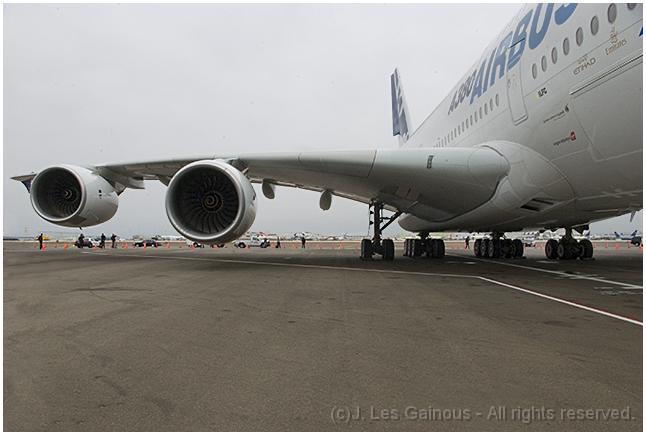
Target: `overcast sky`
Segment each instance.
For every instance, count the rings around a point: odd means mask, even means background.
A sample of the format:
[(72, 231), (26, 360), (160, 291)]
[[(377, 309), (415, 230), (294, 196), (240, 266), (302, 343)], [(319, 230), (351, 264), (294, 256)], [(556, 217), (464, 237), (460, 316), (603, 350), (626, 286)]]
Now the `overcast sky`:
[[(389, 74), (399, 66), (414, 126), (428, 115), (520, 7), (514, 5), (21, 5), (4, 4), (4, 235), (22, 235), (61, 230), (35, 216), (23, 186), (7, 178), (58, 163), (97, 163), (231, 152), (396, 147), (391, 131)], [(330, 211), (324, 212), (318, 208), (318, 194), (282, 188), (273, 202), (259, 195), (259, 214), (252, 229), (271, 232), (365, 233), (367, 229), (367, 206), (336, 198)], [(127, 190), (120, 198), (120, 209), (112, 220), (87, 232), (92, 233), (143, 234), (176, 234), (167, 220), (164, 205), (165, 186), (151, 181), (145, 191)], [(596, 232), (631, 231), (642, 226), (641, 212), (632, 224), (626, 216), (594, 225)]]

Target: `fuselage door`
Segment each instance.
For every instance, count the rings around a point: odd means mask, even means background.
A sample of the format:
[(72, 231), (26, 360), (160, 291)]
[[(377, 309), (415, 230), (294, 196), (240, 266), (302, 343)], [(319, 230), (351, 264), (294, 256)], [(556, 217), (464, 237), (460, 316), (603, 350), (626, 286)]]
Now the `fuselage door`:
[[(522, 68), (522, 56), (521, 58), (512, 69), (513, 70), (507, 72), (506, 77), (507, 96), (512, 120), (514, 125), (518, 125), (528, 118), (527, 110), (525, 104), (523, 94), (521, 74)], [(518, 41), (507, 50), (507, 54), (509, 54), (514, 46), (518, 44), (522, 44), (526, 41), (522, 39)]]

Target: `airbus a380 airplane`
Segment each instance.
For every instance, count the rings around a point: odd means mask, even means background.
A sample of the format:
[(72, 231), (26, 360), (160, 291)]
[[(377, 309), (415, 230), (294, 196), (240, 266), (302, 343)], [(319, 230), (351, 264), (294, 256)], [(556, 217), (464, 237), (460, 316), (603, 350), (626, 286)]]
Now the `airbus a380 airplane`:
[[(166, 208), (171, 224), (186, 238), (208, 244), (233, 241), (250, 229), (256, 214), (256, 195), (251, 182), (261, 183), (264, 195), (273, 199), (276, 184), (321, 191), (320, 207), (328, 210), (333, 195), (368, 203), (374, 210), (374, 238), (362, 240), (362, 259), (378, 254), (389, 260), (394, 259), (394, 243), (381, 237), (383, 228), (397, 218), (401, 227), (422, 236), (405, 244), (405, 255), (444, 256), (444, 242), (427, 238), (430, 231), (483, 231), (492, 235), (474, 242), (477, 257), (522, 257), (523, 242), (505, 238), (504, 232), (526, 229), (567, 229), (564, 238), (546, 243), (547, 258), (589, 258), (593, 255), (591, 242), (573, 238), (572, 229), (583, 231), (590, 222), (642, 209), (642, 19), (643, 4), (536, 4), (523, 7), (428, 118), (413, 131), (397, 71), (391, 76), (393, 134), (399, 137), (399, 149), (353, 150), (297, 153), (223, 154), (173, 160), (75, 166), (63, 164), (49, 167), (36, 174), (14, 177), (28, 187), (33, 207), (43, 219), (59, 225), (77, 227), (101, 224), (117, 212), (118, 195), (128, 188), (144, 189), (144, 180), (158, 180), (167, 185)], [(389, 219), (382, 216), (383, 209), (395, 212)]]

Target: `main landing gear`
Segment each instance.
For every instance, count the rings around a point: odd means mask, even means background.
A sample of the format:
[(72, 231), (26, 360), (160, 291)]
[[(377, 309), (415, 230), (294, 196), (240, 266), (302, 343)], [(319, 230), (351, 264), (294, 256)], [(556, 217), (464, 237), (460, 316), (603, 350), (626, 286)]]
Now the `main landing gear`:
[(424, 253), (427, 257), (436, 258), (443, 258), (445, 255), (445, 245), (443, 239), (432, 239), (428, 238), (428, 233), (421, 233), (419, 239), (406, 239), (404, 243), (404, 256), (413, 257), (422, 256)]
[(521, 239), (505, 239), (503, 233), (492, 233), (491, 238), (476, 239), (474, 242), (474, 253), (476, 257), (491, 258), (523, 258), (524, 252), (524, 245)]
[(566, 233), (560, 240), (552, 239), (548, 240), (545, 245), (545, 254), (548, 259), (557, 259), (564, 260), (581, 258), (579, 259), (591, 259), (593, 256), (593, 246), (591, 240), (585, 239), (578, 241), (572, 236), (572, 228), (566, 228)]
[(383, 217), (383, 203), (376, 202), (369, 205), (370, 214), (373, 215), (374, 221), (370, 221), (370, 224), (374, 224), (374, 234), (372, 239), (363, 239), (361, 242), (361, 248), (360, 259), (365, 260), (371, 259), (376, 254), (381, 255), (384, 260), (394, 261), (395, 251), (394, 243), (392, 239), (382, 239), (382, 231), (386, 228), (400, 216), (401, 212), (397, 212), (393, 215), (389, 217)]

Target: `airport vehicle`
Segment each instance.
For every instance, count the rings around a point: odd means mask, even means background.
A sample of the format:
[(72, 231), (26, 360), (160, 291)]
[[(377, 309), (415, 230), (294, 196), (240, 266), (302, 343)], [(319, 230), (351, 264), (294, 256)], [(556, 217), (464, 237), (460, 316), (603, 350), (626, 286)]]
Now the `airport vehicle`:
[(191, 247), (200, 248), (204, 248), (205, 245), (203, 243), (186, 240), (186, 246)]
[(84, 237), (86, 238), (83, 238), (82, 242), (77, 239), (76, 241), (75, 239), (74, 245), (78, 248), (85, 248), (83, 247), (91, 248), (99, 245), (94, 243), (93, 242), (90, 238)]
[(50, 166), (37, 173), (14, 177), (29, 189), (34, 210), (48, 222), (73, 227), (97, 225), (110, 219), (117, 211), (119, 194), (128, 188), (143, 189), (145, 180), (158, 180), (168, 186), (165, 203), (167, 215), (174, 228), (188, 239), (202, 243), (223, 243), (236, 240), (250, 229), (256, 214), (256, 194), (251, 183), (260, 183), (262, 194), (273, 200), (276, 186), (292, 186), (321, 192), (319, 207), (324, 210), (330, 209), (334, 195), (366, 203), (370, 207), (373, 236), (362, 241), (361, 258), (369, 259), (378, 254), (388, 261), (395, 257), (393, 241), (382, 237), (383, 230), (397, 220), (402, 229), (418, 234), (426, 253), (433, 244), (424, 242), (432, 231), (484, 232), (489, 236), (473, 241), (475, 255), (496, 258), (522, 257), (522, 240), (505, 238), (505, 232), (565, 228), (564, 236), (546, 241), (546, 257), (564, 259), (593, 257), (592, 243), (574, 238), (573, 232), (587, 231), (589, 223), (642, 209), (643, 57), (643, 4), (527, 4), (487, 48), (433, 112), (417, 128), (413, 127), (397, 69), (391, 76), (392, 132), (400, 140), (397, 148), (242, 154), (217, 151), (201, 157), (102, 164), (84, 167), (65, 164)]
[(615, 232), (614, 233), (616, 237), (616, 240), (621, 240), (630, 241), (631, 245), (639, 246), (642, 242), (642, 236), (638, 234), (638, 230), (635, 230), (634, 232), (629, 235), (625, 235)]
[(136, 241), (133, 243), (134, 247), (158, 247), (162, 245), (161, 243), (156, 240), (150, 239), (146, 239), (144, 240), (140, 240)]
[(270, 241), (266, 238), (262, 238), (255, 236), (249, 237), (251, 238), (240, 240), (236, 240), (233, 245), (238, 248), (254, 247), (267, 248), (271, 246)]

